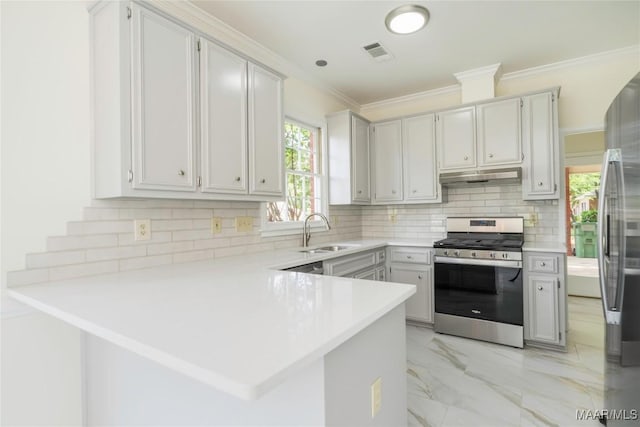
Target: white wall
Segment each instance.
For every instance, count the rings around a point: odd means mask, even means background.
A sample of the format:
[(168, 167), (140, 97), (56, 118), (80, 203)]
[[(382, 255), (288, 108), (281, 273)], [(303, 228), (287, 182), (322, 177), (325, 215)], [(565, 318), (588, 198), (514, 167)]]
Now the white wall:
[[(2, 362), (1, 381), (2, 425), (75, 425), (81, 422), (82, 410), (80, 398), (80, 336), (77, 330), (46, 316), (34, 313), (4, 297), (7, 271), (24, 269), (26, 254), (44, 252), (48, 236), (60, 236), (66, 234), (66, 222), (81, 220), (83, 208), (90, 205), (89, 109), (89, 16), (84, 1), (0, 1), (1, 34), (1, 108), (0, 245), (0, 280), (2, 292)], [(347, 108), (340, 100), (296, 78), (291, 78), (285, 82), (285, 113), (313, 123), (322, 123), (326, 113)], [(238, 35), (222, 40), (252, 56), (256, 47)], [(287, 74), (279, 61), (267, 55), (258, 59)], [(192, 24), (215, 34), (216, 26), (193, 20)], [(165, 9), (177, 9), (188, 6), (167, 2)], [(219, 33), (222, 37), (229, 34), (227, 30)]]

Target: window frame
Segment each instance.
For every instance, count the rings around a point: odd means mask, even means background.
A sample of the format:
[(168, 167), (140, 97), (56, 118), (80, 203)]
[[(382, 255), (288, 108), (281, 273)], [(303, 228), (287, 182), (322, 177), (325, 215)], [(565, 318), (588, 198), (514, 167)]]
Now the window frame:
[[(329, 218), (329, 206), (328, 152), (326, 124), (319, 124), (308, 121), (297, 119), (287, 115), (284, 118), (284, 123), (291, 123), (303, 127), (316, 129), (318, 133), (316, 154), (320, 159), (318, 163), (321, 186), (320, 209), (315, 211), (322, 213)], [(304, 221), (293, 221), (271, 222), (267, 221), (267, 202), (263, 202), (260, 209), (261, 221), (261, 227), (260, 232), (263, 237), (267, 237), (287, 235), (301, 234)], [(308, 222), (312, 230), (317, 231), (327, 230), (324, 222), (318, 219), (314, 219)], [(286, 194), (286, 178), (288, 171), (285, 164), (283, 170), (284, 170), (285, 192)], [(283, 153), (286, 146), (283, 138)]]

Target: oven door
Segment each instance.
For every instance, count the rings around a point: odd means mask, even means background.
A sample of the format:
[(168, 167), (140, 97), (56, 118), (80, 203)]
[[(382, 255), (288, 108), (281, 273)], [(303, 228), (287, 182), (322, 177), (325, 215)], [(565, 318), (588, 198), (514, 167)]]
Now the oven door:
[(435, 312), (445, 314), (485, 320), (523, 326), (523, 290), (522, 261), (478, 260), (441, 257), (435, 257)]

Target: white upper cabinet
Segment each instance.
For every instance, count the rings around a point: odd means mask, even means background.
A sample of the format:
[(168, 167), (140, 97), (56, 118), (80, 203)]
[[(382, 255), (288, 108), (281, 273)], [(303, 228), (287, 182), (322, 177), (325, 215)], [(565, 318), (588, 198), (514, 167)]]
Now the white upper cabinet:
[(476, 167), (476, 153), (475, 106), (470, 106), (437, 113), (437, 142), (440, 159), (439, 167), (440, 171), (461, 170), (472, 169)]
[(403, 139), (402, 146), (403, 150), (404, 198), (406, 202), (432, 202), (441, 200), (437, 175), (436, 160), (435, 114), (427, 114), (403, 119), (402, 135)]
[(496, 102), (476, 105), (477, 121), (478, 167), (512, 164), (520, 164), (522, 160), (521, 137), (521, 98), (514, 98)]
[(556, 103), (557, 95), (557, 90), (528, 96), (523, 97), (523, 147), (524, 155), (522, 184), (523, 200), (548, 199), (559, 199), (559, 191), (557, 181), (558, 177), (559, 159), (557, 109)]
[(352, 184), (355, 192), (353, 195), (353, 201), (367, 203), (371, 201), (370, 182), (370, 165), (369, 122), (357, 116), (352, 116), (352, 135), (353, 137), (351, 146), (352, 152)]
[(256, 65), (250, 63), (248, 67), (249, 75), (249, 168), (249, 177), (250, 193), (257, 194), (279, 196), (283, 195), (284, 181), (283, 128), (282, 93), (282, 78)]
[(201, 159), (202, 181), (202, 191), (239, 194), (246, 194), (248, 190), (247, 177), (247, 61), (227, 50), (205, 39), (201, 39), (200, 75), (201, 131), (202, 153)]
[(393, 121), (377, 123), (373, 125), (372, 172), (374, 177), (373, 181), (374, 185), (374, 194), (373, 203), (399, 202), (403, 200), (402, 169), (402, 120)]
[(132, 103), (133, 107), (132, 136), (134, 173), (133, 187), (143, 189), (181, 191), (196, 191), (195, 142), (195, 56), (196, 52), (194, 35), (182, 27), (148, 10), (132, 4), (133, 33), (132, 38)]
[(350, 111), (346, 110), (327, 116), (327, 130), (329, 177), (329, 202), (333, 205), (356, 204), (369, 204), (371, 200), (369, 122)]
[(93, 122), (92, 149), (93, 194), (95, 198), (138, 197), (272, 201), (284, 198), (284, 178), (282, 92), (282, 77), (265, 69), (201, 36), (197, 31), (153, 8), (139, 3), (102, 1), (93, 4), (90, 10)]

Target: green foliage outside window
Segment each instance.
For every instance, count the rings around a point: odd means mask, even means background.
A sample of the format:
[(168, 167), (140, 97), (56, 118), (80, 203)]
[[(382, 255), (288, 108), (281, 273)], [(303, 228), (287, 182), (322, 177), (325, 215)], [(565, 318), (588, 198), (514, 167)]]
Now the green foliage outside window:
[(319, 198), (321, 182), (318, 151), (319, 145), (317, 129), (286, 121), (284, 131), (286, 182), (286, 201), (267, 203), (267, 221), (272, 222), (295, 221), (303, 220), (306, 215), (316, 211), (321, 204)]

